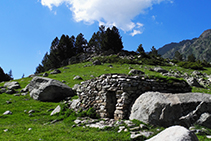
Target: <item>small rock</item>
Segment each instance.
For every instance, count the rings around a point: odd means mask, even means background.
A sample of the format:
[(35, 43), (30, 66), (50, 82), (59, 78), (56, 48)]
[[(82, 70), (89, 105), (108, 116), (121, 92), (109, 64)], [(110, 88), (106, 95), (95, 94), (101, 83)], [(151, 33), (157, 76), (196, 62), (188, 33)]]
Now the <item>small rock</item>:
[(5, 93), (7, 91), (6, 88), (1, 88), (1, 93)]
[(50, 116), (51, 114), (51, 116), (56, 114), (60, 112), (61, 110), (61, 108), (59, 104), (51, 113)]
[(12, 112), (8, 110), (9, 111), (6, 111), (2, 114), (5, 115), (12, 115)]
[(141, 128), (137, 127), (132, 127), (134, 128), (130, 128), (130, 131), (137, 131)]
[(33, 117), (33, 114), (31, 113), (30, 112), (29, 117)]
[(15, 92), (15, 90), (11, 89), (8, 90), (7, 89), (5, 93), (8, 94), (14, 94)]
[(20, 88), (20, 84), (18, 82), (12, 81), (14, 82), (8, 82), (4, 84), (4, 87), (7, 87), (9, 89), (19, 89)]
[(14, 94), (14, 96), (20, 96), (20, 94)]
[(211, 139), (211, 135), (209, 135), (205, 136), (209, 139)]
[(135, 139), (142, 136), (142, 134), (131, 134), (130, 138), (133, 139)]
[(61, 71), (57, 69), (56, 69), (49, 74), (57, 74), (61, 73)]
[(31, 114), (29, 113), (34, 113), (36, 111), (33, 110), (31, 110), (27, 113)]
[(108, 67), (113, 68), (113, 65), (108, 65)]
[(43, 76), (44, 77), (48, 77), (48, 73), (44, 73)]
[(9, 101), (6, 101), (7, 104), (11, 104), (13, 102)]
[(75, 80), (83, 80), (80, 76), (76, 76), (72, 79)]
[(56, 119), (56, 120), (51, 121), (51, 124), (53, 124), (59, 121), (59, 120)]
[(25, 96), (29, 93), (21, 93), (22, 96)]
[(141, 75), (145, 74), (145, 73), (139, 70), (132, 69), (129, 73), (130, 76), (131, 74), (134, 75)]
[(93, 65), (101, 65), (101, 62), (98, 60), (97, 60), (93, 62)]

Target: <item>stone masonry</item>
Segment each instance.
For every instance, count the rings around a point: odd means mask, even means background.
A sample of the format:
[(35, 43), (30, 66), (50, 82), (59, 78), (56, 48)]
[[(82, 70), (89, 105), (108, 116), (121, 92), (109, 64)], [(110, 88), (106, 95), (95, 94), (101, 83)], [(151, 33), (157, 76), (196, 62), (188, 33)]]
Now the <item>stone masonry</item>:
[(153, 79), (146, 78), (143, 76), (130, 76), (123, 74), (104, 74), (94, 79), (81, 82), (81, 85), (76, 84), (73, 89), (76, 90), (77, 94), (79, 97), (78, 103), (74, 106), (76, 110), (82, 109), (83, 110), (87, 110), (92, 107), (94, 108), (101, 118), (114, 118), (115, 120), (124, 119), (128, 119), (130, 113), (131, 107), (135, 100), (143, 93), (149, 91), (155, 91), (173, 93), (183, 93), (191, 91), (191, 87), (184, 81), (176, 81), (170, 82), (164, 81), (160, 81)]

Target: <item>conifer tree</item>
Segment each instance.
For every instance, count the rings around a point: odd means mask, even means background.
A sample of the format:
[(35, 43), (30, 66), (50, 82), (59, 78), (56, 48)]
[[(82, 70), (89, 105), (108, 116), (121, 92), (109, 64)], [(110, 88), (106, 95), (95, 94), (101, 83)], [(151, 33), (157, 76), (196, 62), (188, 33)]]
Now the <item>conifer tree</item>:
[(87, 40), (85, 39), (83, 34), (81, 32), (76, 38), (75, 46), (76, 54), (83, 53), (84, 52), (87, 45)]

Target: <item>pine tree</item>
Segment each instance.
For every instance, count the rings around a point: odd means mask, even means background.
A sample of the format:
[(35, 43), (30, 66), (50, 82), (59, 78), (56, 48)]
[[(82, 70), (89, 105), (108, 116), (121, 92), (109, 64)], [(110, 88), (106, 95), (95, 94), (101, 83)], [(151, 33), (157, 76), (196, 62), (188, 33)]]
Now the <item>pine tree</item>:
[(121, 37), (118, 30), (114, 25), (112, 28), (113, 29), (107, 28), (106, 32), (105, 29), (105, 27), (103, 26), (101, 27), (100, 28), (100, 33), (101, 43), (100, 41), (101, 45), (101, 50), (103, 51), (107, 51), (111, 49), (116, 53), (122, 50), (123, 49), (123, 45)]
[(188, 61), (191, 62), (195, 62), (196, 60), (195, 56), (192, 54), (188, 56)]
[(158, 52), (154, 46), (152, 46), (151, 51), (149, 53), (150, 56), (155, 57), (159, 56), (158, 53)]
[(75, 46), (76, 52), (76, 54), (83, 53), (84, 52), (86, 47), (87, 47), (87, 40), (85, 39), (83, 34), (81, 32), (76, 38)]
[(140, 54), (145, 53), (144, 49), (143, 48), (142, 44), (141, 43), (138, 47), (136, 52)]
[(183, 56), (178, 52), (180, 51), (176, 51), (174, 56), (174, 60), (175, 59), (179, 61), (183, 61)]
[(101, 49), (100, 39), (99, 32), (95, 33), (94, 33), (88, 43), (88, 50), (86, 51), (91, 52), (95, 52), (99, 53)]

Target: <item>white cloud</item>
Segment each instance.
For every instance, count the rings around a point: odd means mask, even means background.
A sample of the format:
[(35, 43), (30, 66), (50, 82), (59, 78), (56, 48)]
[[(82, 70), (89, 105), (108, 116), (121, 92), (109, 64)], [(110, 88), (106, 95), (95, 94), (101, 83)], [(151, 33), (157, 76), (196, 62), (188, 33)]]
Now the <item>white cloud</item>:
[(133, 32), (129, 34), (132, 36), (134, 36), (138, 34), (142, 34), (143, 32), (139, 30), (133, 30)]
[(135, 23), (132, 21), (136, 16), (140, 14), (144, 14), (146, 9), (151, 8), (154, 4), (158, 4), (163, 1), (170, 1), (168, 0), (105, 0), (107, 1), (99, 0), (41, 0), (41, 4), (44, 6), (47, 6), (51, 11), (53, 6), (57, 7), (64, 3), (73, 12), (73, 16), (75, 21), (80, 22), (82, 21), (89, 24), (92, 24), (97, 21), (99, 24), (103, 24), (108, 27), (114, 25), (122, 30), (126, 32), (130, 32), (133, 31), (132, 36), (135, 32), (139, 34), (142, 32), (138, 33), (139, 30), (135, 30), (133, 29), (142, 28), (143, 24), (139, 22)]
[(154, 14), (152, 17), (153, 20), (156, 20), (156, 16)]

